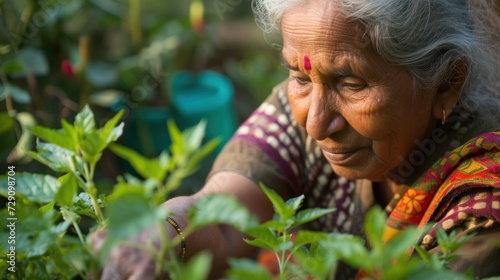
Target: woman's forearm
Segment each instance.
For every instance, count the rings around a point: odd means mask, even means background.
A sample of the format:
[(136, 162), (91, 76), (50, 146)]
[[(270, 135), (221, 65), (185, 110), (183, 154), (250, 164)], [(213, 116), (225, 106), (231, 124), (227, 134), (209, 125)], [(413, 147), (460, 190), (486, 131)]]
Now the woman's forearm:
[[(166, 207), (170, 212), (170, 217), (175, 220), (181, 229), (185, 229), (188, 225), (188, 213), (198, 200), (208, 194), (215, 193), (222, 193), (231, 195), (258, 217), (261, 222), (270, 219), (274, 213), (270, 203), (257, 185), (240, 175), (234, 174), (216, 174), (210, 179), (202, 190), (191, 196), (182, 196), (173, 198), (164, 203), (161, 207)], [(212, 254), (212, 267), (210, 279), (219, 278), (227, 267), (227, 260), (231, 258), (249, 257), (255, 252), (255, 248), (246, 244), (242, 239), (246, 236), (234, 228), (227, 225), (216, 225), (207, 227), (194, 232), (186, 237), (186, 260), (201, 251), (206, 250)], [(168, 230), (169, 238), (174, 238), (177, 234), (173, 226), (167, 226)], [(219, 180), (223, 175), (225, 184), (218, 184)]]

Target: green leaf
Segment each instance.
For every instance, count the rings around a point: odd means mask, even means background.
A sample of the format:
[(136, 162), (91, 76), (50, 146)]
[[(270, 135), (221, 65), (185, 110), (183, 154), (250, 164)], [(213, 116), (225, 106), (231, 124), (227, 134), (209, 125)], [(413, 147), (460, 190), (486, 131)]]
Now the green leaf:
[(304, 230), (299, 230), (296, 235), (295, 242), (296, 246), (302, 246), (313, 243), (316, 243), (320, 241), (327, 241), (330, 239), (330, 235), (328, 234), (329, 233)]
[(93, 207), (92, 203), (88, 194), (84, 192), (83, 192), (74, 198), (74, 202), (72, 207), (69, 209), (73, 212), (79, 215), (82, 215), (87, 216), (95, 220), (97, 219), (97, 217), (93, 209)]
[[(415, 246), (415, 250), (427, 266), (431, 264), (433, 254), (430, 253), (426, 250), (419, 246)], [(434, 255), (436, 255), (435, 253)]]
[(17, 138), (15, 129), (14, 125), (14, 119), (7, 113), (1, 111), (0, 116), (0, 160), (5, 163), (7, 158), (11, 152), (15, 147), (17, 142)]
[(363, 240), (359, 237), (346, 234), (336, 234), (334, 235), (330, 235), (330, 239), (322, 241), (319, 243), (326, 248), (330, 252), (335, 255), (338, 259), (358, 269), (363, 269), (369, 271), (373, 270), (374, 264), (374, 260), (370, 256), (368, 251), (364, 244)]
[(287, 225), (279, 221), (273, 219), (268, 221), (267, 221), (260, 226), (267, 228), (268, 228), (276, 232), (283, 232), (287, 227)]
[[(60, 234), (68, 228), (69, 224), (64, 222), (60, 224), (55, 224), (56, 219), (57, 217), (54, 211), (50, 211), (43, 213), (29, 204), (21, 204), (18, 199), (19, 205), (16, 205), (17, 208), (16, 215), (18, 219), (15, 223), (15, 240), (16, 254), (18, 257), (24, 255), (28, 257), (35, 257), (44, 255), (48, 251), (50, 247), (54, 245), (59, 238)], [(5, 231), (0, 231), (0, 239), (5, 249), (12, 245), (7, 244), (8, 236), (9, 232)], [(8, 218), (6, 211), (2, 211), (0, 214), (0, 218), (4, 221)], [(24, 213), (20, 212), (22, 207)]]
[[(25, 157), (27, 156), (26, 151), (29, 151), (33, 149), (32, 140), (32, 135), (28, 128), (35, 126), (36, 121), (33, 115), (26, 112), (16, 113), (15, 118), (19, 123), (22, 129), (22, 133), (20, 138), (10, 156), (11, 156), (10, 160), (14, 161), (24, 162)], [(7, 147), (7, 145), (2, 144), (1, 141), (9, 138), (4, 138), (4, 136), (0, 135), (0, 147)]]
[[(16, 173), (15, 180), (16, 184), (15, 186), (16, 190), (16, 194), (22, 195), (32, 202), (44, 203), (48, 203), (54, 200), (55, 196), (58, 191), (60, 187), (60, 182), (55, 178), (49, 175), (35, 174), (19, 172), (20, 173)], [(0, 176), (1, 183), (0, 184), (0, 195), (7, 197), (8, 192), (7, 176)]]
[(308, 279), (332, 279), (335, 271), (334, 267), (336, 264), (336, 256), (330, 252), (325, 248), (319, 244), (312, 244), (309, 251), (304, 247), (302, 247), (294, 253), (294, 264), (296, 261), (297, 267), (301, 268), (296, 273), (304, 274), (308, 276), (307, 280)]
[(73, 174), (69, 173), (65, 175), (58, 178), (58, 179), (61, 184), (60, 188), (55, 197), (56, 202), (61, 205), (64, 206), (72, 206), (73, 204), (77, 189), (77, 180), (74, 176)]
[(7, 94), (9, 94), (12, 98), (12, 100), (20, 104), (29, 104), (31, 101), (31, 97), (28, 91), (14, 85), (8, 84), (10, 85), (0, 85), (0, 101), (4, 100), (5, 99)]
[[(404, 274), (410, 269), (411, 269), (410, 264), (408, 261), (408, 251), (416, 245), (418, 237), (422, 231), (422, 230), (415, 227), (408, 227), (390, 240), (385, 245), (383, 251), (377, 258), (377, 265), (379, 266), (379, 270), (383, 270), (387, 272), (394, 273), (399, 276), (399, 275)], [(398, 270), (392, 266), (399, 265), (406, 266), (406, 270)], [(379, 253), (374, 251), (373, 254), (376, 255)]]
[(380, 252), (383, 250), (384, 244), (382, 238), (384, 231), (386, 217), (383, 211), (380, 207), (376, 206), (369, 210), (365, 218), (365, 230), (367, 239), (371, 247), (375, 250)]
[(9, 60), (11, 61), (7, 61), (1, 65), (0, 70), (1, 71), (6, 75), (15, 74), (23, 71), (24, 67), (22, 63), (18, 61), (14, 60)]
[[(183, 179), (193, 174), (198, 170), (198, 166), (200, 162), (214, 150), (219, 144), (219, 140), (217, 139), (211, 141), (203, 146), (194, 153), (190, 154), (181, 154), (183, 155), (176, 154), (171, 158), (166, 157), (162, 160), (159, 156), (158, 160), (163, 165), (169, 170), (175, 169), (169, 175), (168, 180), (166, 185), (166, 189), (170, 192), (176, 189), (181, 183)], [(172, 158), (177, 159), (178, 167), (168, 163), (175, 163)], [(180, 155), (183, 160), (178, 160)], [(187, 157), (187, 162), (184, 166), (186, 159)], [(162, 153), (160, 156), (166, 155)]]
[(226, 272), (228, 279), (249, 280), (271, 280), (272, 278), (267, 269), (262, 266), (258, 263), (254, 261), (247, 259), (230, 259), (229, 262), (230, 268)]
[(160, 201), (165, 199), (168, 194), (179, 187), (180, 186), (183, 179), (192, 174), (192, 172), (193, 171), (182, 168), (176, 168), (173, 172), (168, 175), (168, 179), (165, 186), (163, 190), (159, 193), (158, 198)]
[(416, 247), (417, 239), (423, 230), (413, 227), (408, 227), (400, 233), (387, 242), (385, 251), (384, 255), (393, 257), (404, 256), (406, 257), (410, 248)]
[(245, 242), (253, 246), (266, 249), (275, 252), (279, 252), (279, 243), (277, 238), (274, 232), (267, 228), (263, 226), (258, 227), (249, 229), (244, 232), (253, 237), (253, 240), (244, 239)]
[(80, 216), (74, 212), (68, 211), (62, 211), (62, 216), (64, 220), (71, 224), (74, 222), (78, 223), (79, 219), (80, 221)]
[(125, 95), (125, 93), (116, 89), (105, 89), (105, 90), (94, 92), (89, 96), (89, 103), (95, 105), (106, 108), (110, 108), (115, 107), (113, 105), (117, 103), (117, 100), (122, 100)]
[(181, 274), (179, 279), (202, 280), (207, 279), (210, 271), (212, 258), (210, 252), (202, 252), (197, 254), (193, 257), (189, 259), (189, 262), (181, 267)]
[(248, 240), (250, 239), (244, 239), (244, 240), (246, 243), (255, 247), (273, 251), (276, 252), (280, 251), (279, 250), (279, 245), (276, 241), (276, 247), (271, 246), (270, 244), (265, 242), (264, 240), (258, 239)]
[(153, 178), (159, 182), (163, 180), (167, 174), (167, 167), (160, 164), (157, 160), (144, 157), (135, 151), (120, 145), (112, 143), (109, 147), (112, 152), (121, 157), (129, 162), (132, 166), (142, 177), (147, 178)]
[(187, 144), (187, 149), (188, 151), (192, 150), (196, 150), (202, 143), (203, 139), (205, 135), (206, 127), (206, 121), (202, 120), (194, 127), (185, 130), (183, 133), (184, 142)]
[(0, 57), (4, 56), (10, 53), (13, 47), (11, 45), (7, 44), (0, 44)]
[(118, 79), (118, 74), (115, 66), (111, 64), (106, 63), (97, 61), (93, 61), (88, 64), (88, 67), (86, 72), (86, 76), (89, 82), (94, 86), (98, 88), (108, 87), (113, 85)]
[(94, 115), (89, 106), (85, 104), (85, 106), (76, 116), (74, 125), (77, 131), (80, 131), (84, 133), (91, 133), (95, 131), (95, 122)]
[[(115, 184), (115, 187), (121, 186), (124, 187), (139, 187), (144, 188), (146, 195), (152, 197), (154, 192), (155, 191), (157, 186), (157, 182), (155, 180), (151, 179), (141, 180), (135, 177), (130, 174), (127, 173), (122, 176), (117, 177), (117, 184)], [(160, 200), (162, 201), (158, 201), (158, 204), (163, 202), (166, 200)]]
[(35, 159), (40, 162), (46, 165), (55, 171), (62, 172), (70, 172), (76, 170), (74, 159), (74, 153), (59, 146), (52, 144), (48, 143), (44, 143), (40, 141), (37, 141), (37, 147), (38, 153), (28, 151), (27, 154)]
[(421, 266), (416, 269), (407, 275), (408, 276), (403, 279), (412, 280), (418, 280), (422, 279), (429, 280), (435, 280), (452, 279), (456, 280), (469, 279), (462, 275), (457, 272), (448, 269), (436, 270), (432, 270), (427, 268), (423, 266)]
[(449, 242), (449, 240), (448, 236), (443, 228), (439, 226), (437, 226), (436, 229), (436, 235), (438, 243), (442, 248), (443, 252), (446, 253), (446, 248)]
[(59, 130), (52, 129), (40, 126), (36, 126), (28, 129), (34, 135), (45, 141), (59, 146), (65, 149), (75, 152), (77, 151), (75, 139), (72, 136), (68, 130), (70, 128), (66, 127), (65, 129)]
[(226, 224), (231, 225), (242, 231), (249, 228), (255, 227), (258, 223), (257, 218), (250, 213), (247, 208), (242, 205), (232, 196), (219, 194), (220, 195), (208, 195), (199, 200), (194, 206), (189, 213), (190, 227), (199, 228), (214, 224)]
[(93, 131), (79, 135), (79, 141), (82, 152), (84, 159), (92, 165), (96, 164), (102, 156), (102, 152), (105, 147), (103, 142), (100, 137), (99, 131), (93, 130)]
[(294, 225), (294, 227), (307, 223), (316, 219), (324, 215), (335, 211), (335, 209), (310, 208), (312, 209), (306, 209), (301, 211), (297, 213)]
[(125, 111), (124, 110), (120, 110), (115, 116), (106, 122), (104, 126), (100, 129), (100, 135), (101, 139), (105, 142), (106, 146), (110, 143), (115, 141), (122, 135), (123, 131), (123, 123), (117, 126), (118, 123), (122, 117)]
[(55, 205), (55, 201), (51, 201), (53, 202), (48, 203), (45, 205), (39, 208), (39, 209), (41, 213), (45, 213), (53, 210)]
[(295, 215), (297, 211), (300, 207), (301, 206), (304, 199), (304, 195), (300, 195), (302, 196), (295, 197), (290, 199), (285, 202), (285, 209), (283, 213), (280, 218), (282, 222), (283, 221), (287, 228), (292, 228), (295, 223)]
[(452, 231), (449, 235), (446, 232), (442, 227), (438, 226), (436, 226), (436, 230), (437, 242), (444, 254), (450, 254), (454, 252), (476, 235), (474, 233), (462, 236), (463, 237), (457, 238), (457, 236), (456, 231)]
[(123, 128), (124, 124), (122, 123), (117, 126), (117, 124), (124, 112), (123, 110), (118, 113), (108, 121), (105, 124), (101, 129), (97, 130), (96, 131), (94, 117), (92, 112), (87, 105), (78, 116), (75, 121), (75, 128), (81, 133), (77, 133), (79, 142), (83, 153), (84, 159), (94, 166), (98, 162), (102, 155), (103, 150), (107, 148), (110, 143), (116, 141), (119, 136), (123, 133)]
[(409, 276), (413, 274), (417, 271), (422, 269), (426, 269), (419, 260), (413, 258), (409, 260), (407, 255), (406, 257), (402, 257), (398, 259), (394, 259), (392, 264), (385, 261), (385, 264), (381, 264), (377, 260), (377, 267), (376, 271), (379, 271), (381, 275), (380, 278), (383, 279), (408, 279)]
[[(457, 250), (471, 239), (477, 234), (476, 232), (472, 232), (468, 234), (460, 237), (461, 238), (454, 238), (454, 240), (453, 244), (451, 244), (450, 248), (451, 252), (455, 252)], [(456, 232), (454, 230), (452, 233), (456, 234)]]
[(181, 131), (179, 129), (176, 125), (174, 121), (169, 119), (167, 122), (167, 126), (168, 130), (171, 140), (172, 143), (170, 148), (175, 158), (178, 165), (183, 166), (185, 165), (187, 151), (185, 145), (184, 138)]
[(16, 60), (22, 63), (24, 67), (24, 71), (20, 73), (16, 73), (13, 77), (27, 77), (29, 73), (35, 75), (45, 75), (49, 73), (49, 65), (47, 60), (44, 54), (41, 50), (31, 47), (25, 47), (19, 51), (15, 57)]
[(72, 236), (66, 234), (65, 238), (61, 239), (55, 244), (57, 248), (53, 248), (47, 253), (50, 257), (45, 265), (52, 268), (53, 273), (60, 279), (76, 279), (78, 271), (85, 271), (88, 269), (85, 265), (86, 259), (89, 257), (83, 246), (81, 246), (80, 241)]
[(77, 132), (74, 126), (64, 119), (62, 119), (61, 122), (62, 129), (63, 133), (66, 137), (70, 138), (69, 142), (73, 143), (71, 146), (77, 147), (78, 145), (78, 139)]
[(220, 143), (220, 139), (215, 139), (210, 141), (197, 150), (196, 148), (196, 152), (189, 155), (190, 157), (188, 162), (186, 166), (186, 169), (190, 171), (190, 173), (194, 172), (196, 169), (199, 163), (209, 155), (218, 147)]
[(152, 204), (150, 198), (145, 195), (144, 189), (140, 188), (116, 188), (108, 200), (108, 205), (106, 211), (108, 219), (108, 229), (111, 237), (120, 239), (135, 235), (145, 228), (153, 226), (165, 218), (166, 213), (166, 209), (161, 209)]
[(260, 186), (273, 205), (275, 211), (279, 216), (283, 216), (286, 212), (287, 207), (284, 201), (281, 196), (278, 195), (275, 191), (271, 189), (266, 187), (263, 183), (259, 183)]
[(280, 241), (279, 243), (278, 250), (282, 252), (288, 251), (292, 249), (294, 247), (294, 243), (290, 241), (286, 242), (282, 242)]
[(278, 238), (277, 239), (280, 244), (283, 243), (285, 243), (291, 241), (292, 237), (292, 234), (285, 234), (287, 235), (282, 235), (278, 236)]
[(108, 132), (104, 132), (101, 130), (100, 130), (103, 146), (101, 147), (103, 150), (108, 147), (111, 142), (115, 142), (123, 133), (124, 123), (122, 122), (117, 126), (112, 129), (108, 134)]
[(300, 208), (305, 197), (304, 195), (300, 195), (300, 196), (292, 198), (286, 201), (286, 205), (291, 211), (292, 209), (293, 214)]

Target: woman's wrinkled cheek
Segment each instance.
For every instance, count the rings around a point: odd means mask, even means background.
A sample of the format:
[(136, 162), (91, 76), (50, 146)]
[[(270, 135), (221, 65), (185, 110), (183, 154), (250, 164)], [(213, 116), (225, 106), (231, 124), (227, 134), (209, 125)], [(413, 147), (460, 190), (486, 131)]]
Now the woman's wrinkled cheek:
[(289, 102), (293, 118), (301, 127), (305, 127), (307, 119), (308, 111), (308, 105), (307, 100), (301, 99), (294, 97), (289, 94), (288, 93)]
[(362, 106), (352, 107), (352, 113), (346, 118), (352, 127), (361, 135), (366, 138), (371, 139), (378, 140), (383, 139), (386, 135), (386, 131), (387, 127), (391, 125), (390, 121), (384, 116), (383, 112), (378, 105), (368, 102)]

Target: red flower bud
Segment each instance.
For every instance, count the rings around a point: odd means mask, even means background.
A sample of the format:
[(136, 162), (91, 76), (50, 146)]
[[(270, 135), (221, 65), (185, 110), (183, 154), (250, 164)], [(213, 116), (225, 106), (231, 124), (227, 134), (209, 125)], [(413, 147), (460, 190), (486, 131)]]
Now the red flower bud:
[(75, 73), (72, 65), (70, 61), (66, 59), (62, 61), (61, 66), (62, 73), (66, 76), (70, 78), (74, 78), (75, 77)]

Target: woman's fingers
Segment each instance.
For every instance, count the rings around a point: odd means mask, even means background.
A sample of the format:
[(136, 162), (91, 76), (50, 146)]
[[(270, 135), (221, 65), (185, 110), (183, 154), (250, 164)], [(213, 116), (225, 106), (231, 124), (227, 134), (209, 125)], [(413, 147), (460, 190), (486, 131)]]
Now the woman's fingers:
[(107, 232), (103, 231), (98, 231), (93, 233), (92, 233), (90, 237), (90, 244), (96, 255), (98, 255), (107, 237)]
[[(139, 265), (137, 269), (133, 271), (129, 278), (126, 279), (131, 280), (138, 280), (151, 279), (155, 279), (155, 266), (153, 262), (151, 261), (146, 260), (142, 260)], [(164, 276), (163, 278), (159, 278), (162, 279), (166, 279)]]
[[(139, 249), (123, 245), (119, 245), (113, 249), (107, 260), (102, 272), (102, 278), (100, 279), (107, 280), (152, 279), (154, 278), (154, 264), (151, 257), (145, 252)], [(142, 278), (137, 278), (139, 276)]]
[[(141, 246), (145, 247), (158, 244), (158, 229), (154, 227), (141, 232), (138, 236), (114, 247), (111, 251), (102, 270), (101, 277), (102, 280), (116, 280), (149, 279), (155, 279), (155, 265), (153, 259), (145, 250), (141, 250)], [(90, 238), (91, 247), (96, 253), (96, 255), (99, 255), (108, 235), (105, 231), (99, 231), (92, 234)], [(131, 245), (133, 243), (136, 245)]]

